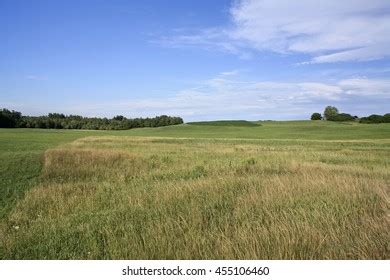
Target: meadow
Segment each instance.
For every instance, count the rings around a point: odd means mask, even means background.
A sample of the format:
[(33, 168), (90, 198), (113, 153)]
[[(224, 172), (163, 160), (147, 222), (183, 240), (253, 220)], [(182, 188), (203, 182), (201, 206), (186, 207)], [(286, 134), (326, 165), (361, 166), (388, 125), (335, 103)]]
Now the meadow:
[(389, 204), (390, 182), (390, 124), (335, 123), (322, 121), (266, 122), (239, 122), (196, 123), (156, 128), (146, 128), (121, 131), (92, 131), (17, 129), (0, 129), (0, 259), (390, 259), (390, 211)]

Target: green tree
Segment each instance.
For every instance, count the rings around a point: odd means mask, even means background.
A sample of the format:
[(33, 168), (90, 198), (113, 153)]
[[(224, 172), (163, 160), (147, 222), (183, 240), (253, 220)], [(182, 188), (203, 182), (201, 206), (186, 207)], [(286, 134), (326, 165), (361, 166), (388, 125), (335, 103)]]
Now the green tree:
[(13, 128), (11, 127), (32, 128), (63, 129), (81, 129), (112, 130), (120, 130), (141, 127), (154, 127), (172, 125), (181, 124), (183, 123), (183, 119), (179, 117), (175, 117), (164, 115), (151, 118), (142, 118), (128, 119), (122, 115), (116, 116), (112, 119), (92, 117), (92, 118), (85, 117), (74, 115), (65, 115), (61, 113), (50, 113), (46, 116), (22, 116), (21, 112), (12, 111), (5, 109), (0, 109), (0, 127)]
[(381, 115), (372, 114), (374, 115), (369, 115), (371, 116), (361, 118), (360, 121), (362, 123), (381, 123), (385, 122), (385, 117)]
[(355, 119), (352, 115), (345, 113), (341, 113), (334, 116), (332, 116), (327, 120), (332, 121), (341, 121), (339, 122), (348, 121), (355, 121)]
[(11, 128), (18, 127), (19, 124), (22, 116), (20, 112), (14, 111), (13, 110), (11, 111), (7, 109), (1, 109), (0, 112), (0, 127), (5, 128)]
[(383, 122), (388, 123), (390, 123), (390, 113), (388, 113), (384, 115), (383, 118)]
[(319, 113), (313, 113), (311, 116), (311, 120), (321, 120), (322, 118), (321, 114)]
[(327, 106), (324, 111), (324, 117), (326, 120), (330, 120), (334, 117), (336, 117), (339, 113), (338, 109), (336, 107), (332, 106)]
[(122, 121), (126, 119), (125, 117), (121, 115), (116, 115), (118, 116), (113, 117), (113, 120)]

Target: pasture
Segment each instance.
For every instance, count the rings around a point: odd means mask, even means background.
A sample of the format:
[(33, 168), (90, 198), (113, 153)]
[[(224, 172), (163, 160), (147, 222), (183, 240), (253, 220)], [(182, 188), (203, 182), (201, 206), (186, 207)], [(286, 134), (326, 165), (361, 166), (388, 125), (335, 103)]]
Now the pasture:
[(198, 123), (156, 128), (146, 128), (121, 131), (88, 131), (21, 129), (0, 129), (0, 259), (386, 259), (390, 258), (390, 214), (389, 203), (390, 181), (390, 124), (371, 125), (354, 123), (335, 123), (322, 121), (268, 122), (241, 122)]

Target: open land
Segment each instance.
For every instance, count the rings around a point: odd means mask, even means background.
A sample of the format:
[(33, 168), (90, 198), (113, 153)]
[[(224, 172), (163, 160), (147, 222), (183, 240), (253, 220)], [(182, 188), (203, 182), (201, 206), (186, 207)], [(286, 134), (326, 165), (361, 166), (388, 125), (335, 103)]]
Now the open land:
[(146, 128), (121, 131), (96, 131), (17, 129), (0, 129), (0, 259), (390, 259), (390, 124), (337, 123), (322, 121), (270, 122), (240, 122), (197, 123), (155, 128)]

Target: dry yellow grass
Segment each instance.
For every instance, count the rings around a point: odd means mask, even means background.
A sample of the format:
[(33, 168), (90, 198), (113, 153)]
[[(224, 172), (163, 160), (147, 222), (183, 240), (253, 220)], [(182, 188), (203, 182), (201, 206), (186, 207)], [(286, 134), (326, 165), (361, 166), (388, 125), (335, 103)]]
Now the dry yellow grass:
[(115, 137), (88, 137), (46, 152), (44, 169), (39, 185), (32, 189), (0, 226), (2, 237), (1, 251), (4, 258), (75, 259), (385, 259), (390, 257), (389, 215), (390, 169), (390, 140), (332, 141), (223, 140)]

